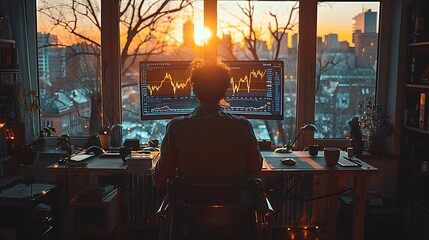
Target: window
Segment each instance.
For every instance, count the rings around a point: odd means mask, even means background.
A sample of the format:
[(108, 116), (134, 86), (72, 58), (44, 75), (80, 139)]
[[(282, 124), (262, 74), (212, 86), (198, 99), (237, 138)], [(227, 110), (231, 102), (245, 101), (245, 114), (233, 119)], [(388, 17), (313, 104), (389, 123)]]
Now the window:
[(315, 111), (314, 115), (315, 123), (319, 128), (315, 138), (347, 138), (349, 129), (347, 122), (359, 113), (358, 103), (367, 98), (375, 99), (377, 74), (378, 36), (378, 19), (380, 8), (380, 2), (319, 2), (318, 7), (317, 30), (317, 40), (315, 84), (316, 88)]
[(149, 1), (140, 1), (132, 2), (130, 6), (128, 1), (122, 1), (120, 8), (120, 34), (122, 78), (122, 116), (123, 134), (124, 138), (138, 138), (145, 143), (150, 139), (162, 139), (165, 133), (165, 127), (168, 122), (167, 120), (147, 121), (142, 122), (140, 119), (140, 109), (139, 70), (139, 61), (183, 60), (191, 60), (197, 57), (202, 58), (201, 53), (202, 42), (200, 33), (203, 31), (203, 1), (197, 1), (192, 3), (185, 1), (172, 1), (165, 5), (160, 1), (151, 0)]
[[(101, 123), (100, 103), (100, 84), (101, 80), (100, 69), (101, 46), (100, 41), (101, 26), (100, 17), (100, 0), (81, 1), (37, 0), (38, 35), (39, 79), (41, 114), (41, 122), (48, 118), (55, 122), (61, 123), (56, 126), (56, 134), (67, 134), (75, 136), (94, 134)], [(67, 120), (77, 116), (71, 123)], [(92, 112), (89, 118), (87, 111)]]
[(271, 140), (274, 145), (282, 145), (295, 136), (296, 108), (296, 86), (297, 76), (296, 67), (298, 44), (299, 1), (218, 1), (217, 34), (219, 38), (218, 47), (218, 54), (222, 59), (229, 60), (283, 60), (285, 64), (285, 86), (284, 91), (285, 105), (284, 121), (251, 120), (257, 138)]
[[(251, 120), (259, 139), (270, 139), (274, 145), (283, 145), (295, 137), (297, 127), (304, 123), (315, 123), (319, 130), (314, 136), (308, 137), (306, 133), (297, 144), (301, 147), (305, 144), (331, 139), (345, 139), (348, 134), (347, 121), (357, 114), (356, 102), (365, 97), (375, 97), (378, 68), (378, 46), (380, 2), (372, 1), (349, 2), (287, 1), (217, 1), (217, 16), (204, 16), (205, 1), (169, 1), (165, 5), (163, 1), (102, 1), (98, 0), (84, 1), (58, 1), (38, 0), (39, 81), (42, 107), (41, 118), (48, 117), (56, 122), (69, 118), (68, 130), (59, 129), (58, 134), (66, 132), (72, 135), (85, 135), (94, 133), (100, 125), (100, 84), (105, 66), (113, 66), (120, 71), (122, 109), (112, 109), (109, 103), (104, 104), (105, 115), (112, 111), (121, 112), (124, 138), (140, 138), (143, 143), (152, 138), (162, 139), (168, 120), (156, 121), (141, 121), (138, 81), (139, 73), (138, 62), (148, 60), (191, 60), (196, 57), (203, 57), (206, 32), (203, 21), (215, 21), (217, 28), (215, 34), (218, 38), (217, 53), (224, 60), (264, 59), (285, 61), (285, 119), (281, 121)], [(118, 23), (120, 32), (116, 38), (118, 47), (114, 41), (101, 48), (101, 32)], [(119, 67), (108, 59), (101, 64), (100, 55), (113, 49), (119, 49)], [(110, 2), (118, 3), (118, 16), (106, 18), (107, 22), (101, 22), (102, 9), (109, 14), (115, 7)], [(119, 81), (115, 78), (108, 81)]]

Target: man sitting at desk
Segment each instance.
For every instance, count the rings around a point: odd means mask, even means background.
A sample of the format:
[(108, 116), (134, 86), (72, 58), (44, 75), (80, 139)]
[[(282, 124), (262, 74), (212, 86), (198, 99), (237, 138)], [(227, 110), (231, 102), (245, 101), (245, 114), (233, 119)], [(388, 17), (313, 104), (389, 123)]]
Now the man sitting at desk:
[(153, 172), (154, 186), (159, 187), (165, 187), (168, 179), (176, 177), (181, 180), (208, 180), (238, 180), (259, 175), (262, 165), (262, 158), (259, 150), (258, 143), (253, 131), (251, 124), (246, 118), (227, 113), (222, 110), (220, 103), (223, 99), (230, 84), (231, 77), (229, 67), (221, 62), (207, 62), (198, 60), (191, 63), (190, 67), (192, 88), (198, 100), (199, 105), (189, 116), (173, 118), (167, 126), (166, 134), (162, 142), (160, 157)]

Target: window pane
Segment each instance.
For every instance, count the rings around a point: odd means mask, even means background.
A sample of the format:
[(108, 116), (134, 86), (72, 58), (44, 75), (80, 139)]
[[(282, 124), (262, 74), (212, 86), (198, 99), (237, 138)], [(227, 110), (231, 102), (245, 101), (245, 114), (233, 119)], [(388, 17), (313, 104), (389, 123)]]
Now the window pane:
[(349, 129), (347, 122), (359, 113), (358, 104), (366, 98), (374, 98), (376, 89), (378, 39), (378, 19), (380, 8), (380, 2), (321, 2), (318, 6), (316, 69), (316, 78), (315, 121), (318, 131), (315, 135), (316, 138), (347, 138)]
[(218, 55), (225, 60), (283, 60), (285, 63), (285, 94), (284, 121), (264, 120), (251, 120), (258, 139), (270, 139), (274, 145), (282, 145), (295, 136), (296, 102), (296, 72), (298, 29), (298, 2), (292, 1), (218, 1), (218, 17), (217, 22), (218, 28), (217, 35), (220, 40), (218, 46)]
[(142, 142), (146, 142), (150, 139), (162, 139), (165, 133), (165, 126), (169, 120), (163, 120), (141, 121), (140, 116), (139, 61), (188, 60), (192, 60), (196, 57), (200, 57), (201, 49), (201, 38), (203, 30), (203, 1), (161, 1), (151, 0), (149, 1), (121, 1), (120, 12), (120, 36), (122, 71), (122, 99), (123, 107), (122, 111), (123, 127), (123, 135), (124, 139), (131, 138), (138, 138)]
[(41, 122), (56, 129), (56, 135), (66, 134), (73, 135), (86, 135), (95, 133), (101, 121), (99, 109), (100, 105), (100, 55), (101, 51), (100, 36), (100, 13), (100, 0), (83, 1), (61, 0), (37, 0), (38, 13), (37, 18), (38, 24), (38, 59), (41, 114)]

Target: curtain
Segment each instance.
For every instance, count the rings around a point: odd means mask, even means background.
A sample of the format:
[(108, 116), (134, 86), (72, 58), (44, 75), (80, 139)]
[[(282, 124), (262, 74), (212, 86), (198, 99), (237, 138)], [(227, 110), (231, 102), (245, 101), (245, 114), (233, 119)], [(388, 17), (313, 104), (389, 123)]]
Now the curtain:
[[(19, 68), (18, 81), (26, 92), (33, 91), (39, 96), (38, 92), (37, 47), (36, 4), (36, 0), (7, 0), (5, 1), (0, 1), (7, 17), (5, 24), (4, 38), (13, 39), (16, 41), (16, 46), (18, 49), (18, 62)], [(32, 111), (27, 108), (20, 105), (20, 121), (25, 125), (24, 138), (25, 143), (28, 143), (35, 139), (36, 135), (35, 131), (39, 129), (39, 111)], [(24, 98), (27, 98), (27, 104), (32, 102), (36, 99), (32, 99), (31, 95), (25, 94)]]

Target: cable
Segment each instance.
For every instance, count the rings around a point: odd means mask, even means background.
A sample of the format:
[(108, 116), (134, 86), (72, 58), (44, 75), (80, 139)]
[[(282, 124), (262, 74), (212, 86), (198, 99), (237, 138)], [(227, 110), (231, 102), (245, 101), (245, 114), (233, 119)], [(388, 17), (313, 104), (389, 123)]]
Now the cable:
[(312, 201), (321, 199), (333, 196), (338, 195), (352, 191), (355, 188), (347, 188), (347, 189), (340, 191), (324, 195), (318, 196), (319, 197), (310, 198), (304, 199), (306, 198), (287, 198), (287, 197), (285, 198), (289, 200), (306, 201)]

